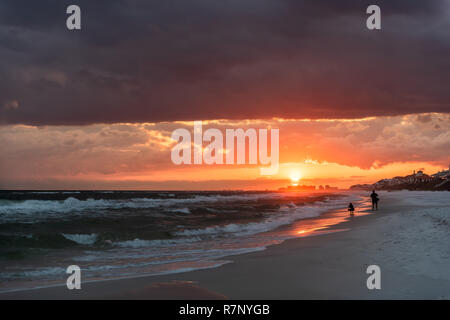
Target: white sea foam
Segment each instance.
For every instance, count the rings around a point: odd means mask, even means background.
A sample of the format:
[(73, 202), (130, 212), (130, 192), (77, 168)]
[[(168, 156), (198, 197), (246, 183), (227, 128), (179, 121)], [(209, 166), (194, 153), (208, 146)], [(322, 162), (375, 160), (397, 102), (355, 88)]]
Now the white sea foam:
[(66, 239), (70, 240), (79, 244), (86, 245), (90, 245), (94, 244), (97, 240), (98, 236), (97, 234), (66, 234), (62, 233), (62, 234)]
[[(276, 194), (263, 194), (231, 195), (227, 196), (219, 195), (211, 195), (205, 196), (201, 195), (190, 198), (172, 199), (135, 198), (124, 200), (117, 200), (93, 199), (81, 200), (71, 197), (64, 200), (31, 200), (19, 201), (5, 200), (0, 203), (0, 214), (5, 215), (21, 213), (21, 214), (46, 213), (60, 213), (77, 212), (87, 210), (120, 209), (125, 208), (141, 208), (164, 207), (168, 207), (176, 205), (194, 203), (205, 203), (221, 201), (252, 201), (263, 198), (267, 198), (282, 197), (282, 195)], [(179, 210), (187, 211), (185, 208)]]
[(111, 206), (110, 200), (100, 200), (88, 199), (83, 201), (72, 197), (60, 201), (56, 200), (36, 200), (14, 201), (5, 201), (0, 206), (0, 214), (10, 214), (23, 213), (30, 214), (42, 212), (57, 213), (65, 213), (73, 211), (81, 211), (87, 209), (98, 209), (107, 208)]
[(189, 214), (190, 210), (186, 205), (199, 205), (220, 202), (224, 202), (231, 203), (239, 201), (249, 202), (261, 199), (273, 199), (289, 197), (289, 195), (278, 193), (256, 193), (258, 194), (210, 195), (199, 195), (189, 198), (175, 198), (165, 199), (143, 198), (121, 199), (93, 199), (81, 200), (71, 197), (64, 200), (27, 200), (23, 201), (9, 200), (0, 200), (0, 222), (15, 222), (19, 221), (23, 222), (32, 223), (61, 215), (74, 214), (79, 214), (89, 212), (90, 215), (96, 215), (109, 214), (111, 210), (132, 209), (162, 208), (162, 212), (172, 211)]
[(172, 212), (180, 213), (189, 214), (191, 213), (189, 208), (185, 207), (186, 208), (179, 208), (171, 209)]
[(31, 270), (12, 272), (4, 272), (0, 273), (0, 278), (3, 279), (27, 278), (38, 278), (40, 279), (56, 275), (60, 275), (62, 276), (66, 274), (66, 269), (59, 267), (47, 267), (43, 268), (39, 268), (35, 270)]
[(341, 206), (343, 201), (349, 201), (347, 200), (339, 200), (337, 201), (332, 201), (328, 204), (322, 204), (319, 206), (297, 206), (291, 203), (281, 208), (278, 213), (274, 213), (264, 220), (260, 222), (255, 222), (244, 224), (230, 224), (199, 229), (187, 229), (173, 233), (177, 236), (196, 236), (207, 235), (212, 236), (232, 234), (239, 236), (247, 235), (251, 235), (272, 230), (284, 225), (289, 224), (297, 220), (315, 217), (335, 207)]
[(165, 239), (145, 240), (137, 239), (125, 241), (118, 242), (112, 243), (116, 246), (121, 247), (138, 248), (145, 247), (149, 247), (165, 245), (169, 245), (183, 243), (190, 243), (194, 242), (201, 241), (201, 238), (197, 237), (192, 237), (194, 238), (171, 239)]

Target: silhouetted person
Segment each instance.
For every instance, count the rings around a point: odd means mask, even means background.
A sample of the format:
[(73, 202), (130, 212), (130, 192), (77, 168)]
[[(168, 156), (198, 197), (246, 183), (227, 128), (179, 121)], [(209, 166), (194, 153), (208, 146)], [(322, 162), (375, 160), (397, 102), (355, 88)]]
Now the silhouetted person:
[(350, 212), (350, 216), (351, 214), (353, 217), (355, 209), (352, 203), (349, 203), (348, 210)]
[(378, 210), (378, 200), (379, 202), (378, 194), (374, 191), (376, 190), (373, 190), (370, 196), (372, 200), (372, 211), (377, 210)]

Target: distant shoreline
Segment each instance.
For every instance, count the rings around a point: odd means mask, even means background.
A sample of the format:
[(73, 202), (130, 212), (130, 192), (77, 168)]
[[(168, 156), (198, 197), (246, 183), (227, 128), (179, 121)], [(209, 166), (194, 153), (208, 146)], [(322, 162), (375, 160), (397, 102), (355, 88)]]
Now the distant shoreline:
[(363, 191), (378, 190), (395, 191), (399, 190), (420, 191), (450, 191), (450, 169), (445, 171), (441, 171), (431, 175), (426, 175), (423, 171), (413, 172), (413, 174), (405, 176), (398, 176), (393, 178), (380, 180), (373, 184), (362, 184), (352, 185), (348, 190), (359, 190)]

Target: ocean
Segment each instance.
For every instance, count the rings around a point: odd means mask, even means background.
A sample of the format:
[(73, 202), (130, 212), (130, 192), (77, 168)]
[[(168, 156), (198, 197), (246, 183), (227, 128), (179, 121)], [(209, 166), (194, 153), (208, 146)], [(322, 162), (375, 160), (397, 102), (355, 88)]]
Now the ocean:
[(263, 250), (270, 245), (277, 244), (289, 238), (307, 236), (321, 233), (326, 226), (337, 223), (348, 217), (347, 206), (351, 200), (359, 211), (367, 208), (367, 198), (355, 193), (313, 193), (251, 192), (237, 191), (229, 192), (105, 191), (0, 191), (0, 292), (60, 283), (67, 278), (66, 269), (69, 265), (77, 265), (81, 268), (83, 281), (173, 273), (220, 266), (231, 261), (228, 256)]

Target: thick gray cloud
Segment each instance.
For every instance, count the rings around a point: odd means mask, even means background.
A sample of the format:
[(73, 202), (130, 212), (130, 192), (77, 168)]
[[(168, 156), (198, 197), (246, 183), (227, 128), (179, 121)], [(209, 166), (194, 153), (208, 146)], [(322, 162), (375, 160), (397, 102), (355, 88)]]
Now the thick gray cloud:
[[(368, 31), (365, 26), (367, 1), (238, 0), (223, 1), (197, 0), (138, 1), (131, 0), (89, 1), (44, 0), (38, 1), (7, 0), (0, 3), (0, 123), (6, 124), (19, 123), (39, 125), (186, 120), (226, 118), (230, 119), (279, 117), (288, 118), (348, 118), (428, 112), (450, 112), (450, 58), (450, 6), (448, 1), (377, 0), (382, 10), (382, 31)], [(65, 26), (65, 7), (75, 3), (82, 8), (82, 31), (68, 31)]]

